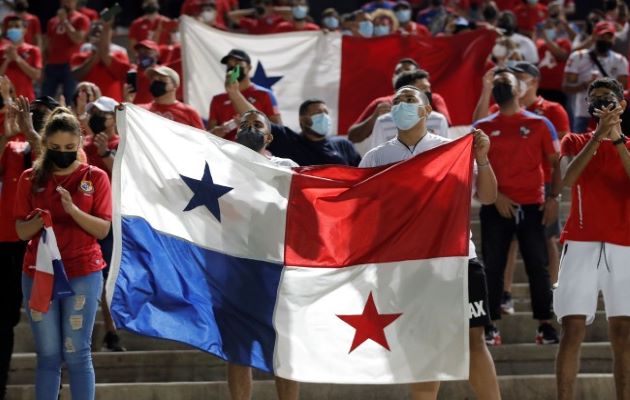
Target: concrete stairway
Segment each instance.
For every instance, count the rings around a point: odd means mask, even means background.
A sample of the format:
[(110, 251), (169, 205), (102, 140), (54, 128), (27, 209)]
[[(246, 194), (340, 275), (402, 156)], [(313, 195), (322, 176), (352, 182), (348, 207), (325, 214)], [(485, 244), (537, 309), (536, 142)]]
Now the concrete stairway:
[[(129, 351), (124, 353), (99, 352), (104, 332), (103, 321), (98, 315), (94, 336), (94, 361), (97, 383), (97, 399), (104, 400), (229, 399), (224, 362), (212, 356), (175, 342), (143, 337), (121, 331), (122, 340)], [(499, 324), (505, 345), (490, 349), (496, 363), (503, 399), (542, 400), (555, 399), (554, 361), (557, 345), (539, 346), (533, 344), (538, 321), (532, 320), (527, 279), (521, 260), (519, 260), (512, 292), (517, 312), (513, 315), (504, 317)], [(588, 332), (582, 351), (581, 374), (578, 382), (577, 399), (614, 399), (614, 385), (611, 373), (612, 357), (607, 337), (606, 319), (600, 302), (598, 315)], [(370, 400), (409, 399), (408, 391), (404, 385), (381, 386), (356, 385), (302, 384), (301, 400)], [(25, 314), (16, 331), (16, 350), (12, 362), (11, 384), (8, 399), (23, 400), (34, 399), (34, 381), (36, 362), (32, 338)], [(456, 400), (475, 398), (467, 382), (444, 382), (440, 394), (440, 399)], [(254, 396), (256, 400), (276, 399), (274, 382), (268, 374), (255, 372)], [(474, 206), (471, 217), (474, 241), (479, 245), (478, 209)], [(68, 387), (65, 383), (61, 399), (70, 399)], [(562, 203), (562, 216), (568, 215), (568, 203)], [(62, 377), (67, 383), (67, 372)]]

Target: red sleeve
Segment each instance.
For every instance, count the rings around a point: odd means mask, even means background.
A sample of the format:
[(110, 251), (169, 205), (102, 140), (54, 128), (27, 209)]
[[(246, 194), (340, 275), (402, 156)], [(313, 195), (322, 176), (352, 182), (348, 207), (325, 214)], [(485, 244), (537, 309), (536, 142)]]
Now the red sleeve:
[(213, 120), (217, 122), (219, 121), (218, 113), (217, 108), (217, 96), (214, 96), (211, 101), (210, 105), (209, 114), (209, 120)]
[(197, 111), (192, 108), (188, 108), (188, 112), (189, 118), (188, 116), (189, 121), (189, 125), (199, 129), (205, 129), (205, 128), (202, 121), (200, 116), (197, 112)]
[(433, 93), (432, 96), (433, 103), (437, 111), (444, 115), (446, 119), (449, 126), (453, 125), (452, 124), (448, 108), (442, 96), (436, 93)]
[(240, 19), (239, 24), (240, 27), (246, 30), (248, 30), (252, 29), (255, 25), (255, 23), (253, 19), (245, 17)]
[(548, 119), (552, 122), (557, 132), (560, 139), (562, 138), (560, 134), (563, 132), (565, 134), (570, 132), (569, 119), (568, 115), (565, 109), (560, 105), (558, 104), (550, 108), (549, 113)]
[(316, 24), (312, 23), (308, 23), (307, 26), (307, 30), (312, 31), (319, 31), (320, 29), (320, 27)]
[(126, 74), (130, 67), (129, 59), (126, 53), (120, 52), (114, 52), (111, 59), (111, 63), (107, 70), (112, 77), (117, 80), (126, 80)]
[(488, 112), (490, 113), (488, 114), (493, 114), (499, 111), (499, 106), (495, 103), (490, 106)]
[(381, 102), (380, 99), (374, 99), (373, 101), (369, 103), (367, 107), (365, 108), (361, 114), (355, 121), (353, 125), (359, 124), (367, 119), (373, 114), (376, 109), (377, 105)]
[(545, 122), (541, 120), (539, 123), (539, 126), (541, 130), (542, 136), (541, 134), (542, 146), (543, 154), (546, 156), (550, 156), (558, 153), (554, 146), (554, 142), (552, 137), (552, 133)]
[(264, 100), (259, 104), (257, 104), (257, 109), (262, 112), (269, 117), (279, 114), (277, 109), (275, 108), (274, 108), (270, 93), (265, 96), (260, 98), (262, 99), (259, 100)]
[(293, 32), (294, 30), (294, 28), (292, 24), (288, 22), (283, 22), (275, 26), (274, 32), (277, 33), (284, 33)]
[(570, 133), (564, 137), (561, 141), (561, 147), (560, 151), (562, 156), (575, 156), (579, 153), (577, 140), (575, 140), (579, 138), (574, 134)]
[(110, 182), (107, 174), (102, 170), (92, 166), (92, 177), (94, 189), (94, 196), (91, 213), (90, 214), (96, 217), (106, 220), (111, 221), (112, 217), (112, 199)]
[(32, 202), (32, 183), (30, 177), (33, 170), (29, 169), (21, 174), (19, 180), (15, 197), (14, 210), (14, 218), (17, 220), (24, 220), (30, 213), (33, 209)]
[(32, 49), (33, 53), (33, 56), (31, 66), (35, 68), (40, 69), (43, 67), (42, 60), (41, 50), (37, 47), (34, 46)]
[(77, 18), (76, 23), (76, 25), (73, 24), (74, 28), (77, 30), (85, 33), (89, 30), (90, 22), (89, 18), (85, 15), (81, 14), (79, 18)]
[(129, 39), (133, 39), (137, 42), (141, 41), (139, 28), (140, 26), (139, 19), (135, 19), (132, 23), (129, 30)]
[(88, 53), (75, 52), (77, 53), (73, 53), (70, 59), (70, 64), (71, 68), (76, 68), (80, 66), (85, 62), (88, 57)]

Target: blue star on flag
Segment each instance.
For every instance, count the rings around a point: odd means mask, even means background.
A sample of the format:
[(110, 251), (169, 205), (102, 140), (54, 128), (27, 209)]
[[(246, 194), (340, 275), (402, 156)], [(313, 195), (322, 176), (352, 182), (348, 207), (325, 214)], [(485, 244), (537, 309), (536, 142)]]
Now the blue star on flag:
[(261, 62), (259, 61), (255, 72), (252, 78), (252, 82), (267, 89), (271, 90), (272, 86), (280, 80), (282, 79), (282, 76), (268, 76)]
[(220, 223), (221, 219), (220, 210), (218, 199), (233, 189), (233, 188), (216, 184), (213, 181), (208, 164), (206, 162), (203, 176), (201, 180), (195, 179), (181, 175), (180, 176), (186, 184), (193, 192), (193, 196), (186, 207), (183, 211), (189, 211), (201, 206), (205, 206), (214, 216)]

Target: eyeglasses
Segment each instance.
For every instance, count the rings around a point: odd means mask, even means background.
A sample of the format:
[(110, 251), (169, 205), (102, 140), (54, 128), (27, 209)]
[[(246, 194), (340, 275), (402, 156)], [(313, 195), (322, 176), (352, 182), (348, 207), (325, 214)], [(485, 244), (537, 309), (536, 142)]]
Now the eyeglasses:
[(589, 105), (599, 102), (608, 102), (610, 103), (617, 102), (617, 98), (613, 95), (607, 95), (609, 96), (594, 97), (596, 96), (591, 97), (587, 97), (585, 98), (585, 102)]

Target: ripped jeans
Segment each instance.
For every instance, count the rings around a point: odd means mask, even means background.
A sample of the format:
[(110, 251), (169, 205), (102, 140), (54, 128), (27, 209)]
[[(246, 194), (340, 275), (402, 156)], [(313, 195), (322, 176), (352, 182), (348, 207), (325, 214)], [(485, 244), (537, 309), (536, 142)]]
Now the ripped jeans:
[(29, 311), (27, 313), (35, 341), (37, 358), (36, 381), (36, 400), (56, 400), (59, 392), (62, 361), (66, 364), (69, 374), (71, 395), (73, 400), (93, 400), (95, 396), (95, 377), (91, 353), (91, 340), (95, 317), (102, 290), (103, 280), (101, 270), (85, 276), (70, 279), (70, 284), (75, 293), (73, 296), (53, 301), (47, 313), (40, 313), (29, 309), (28, 304), (33, 283), (33, 279), (23, 273), (22, 284), (24, 296), (24, 308)]

